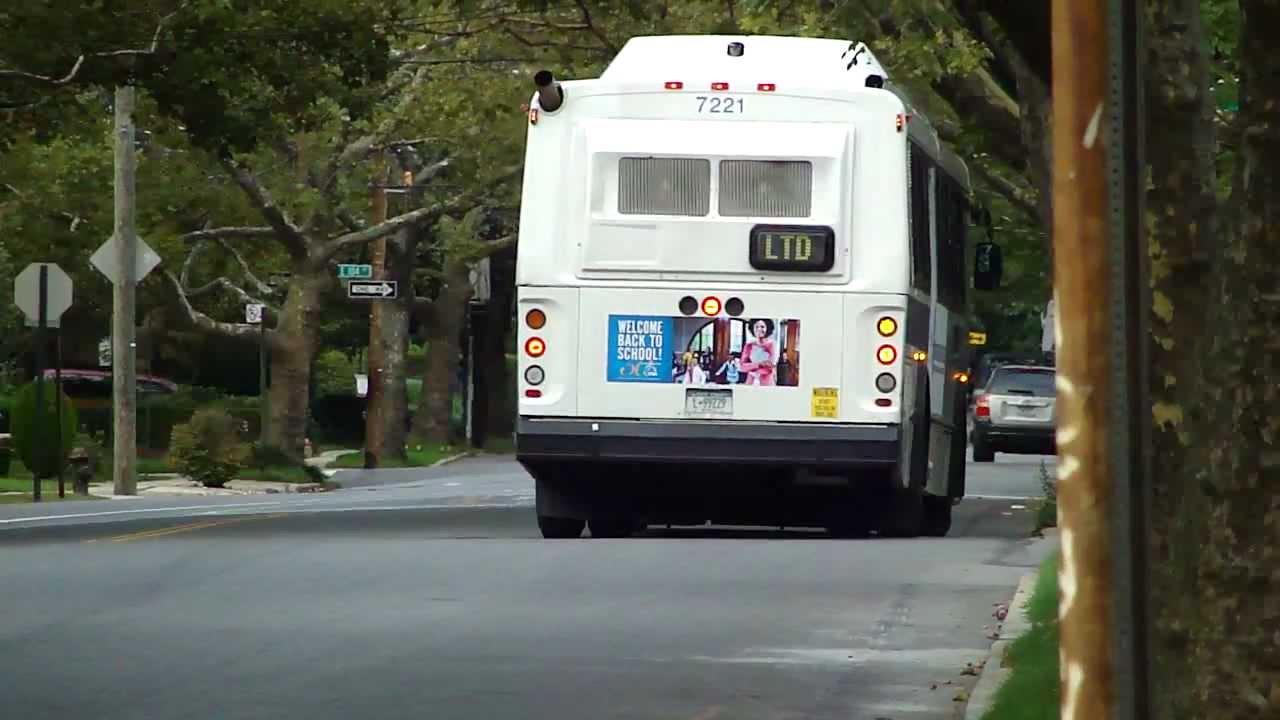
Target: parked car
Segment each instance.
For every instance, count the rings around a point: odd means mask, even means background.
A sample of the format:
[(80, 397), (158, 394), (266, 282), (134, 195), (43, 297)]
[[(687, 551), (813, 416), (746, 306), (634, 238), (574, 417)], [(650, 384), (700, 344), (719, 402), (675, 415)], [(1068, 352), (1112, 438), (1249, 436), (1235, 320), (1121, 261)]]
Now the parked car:
[(974, 461), (992, 462), (996, 452), (1042, 454), (1056, 454), (1056, 372), (1054, 368), (1034, 365), (1003, 365), (993, 369), (988, 380), (974, 397), (972, 444)]

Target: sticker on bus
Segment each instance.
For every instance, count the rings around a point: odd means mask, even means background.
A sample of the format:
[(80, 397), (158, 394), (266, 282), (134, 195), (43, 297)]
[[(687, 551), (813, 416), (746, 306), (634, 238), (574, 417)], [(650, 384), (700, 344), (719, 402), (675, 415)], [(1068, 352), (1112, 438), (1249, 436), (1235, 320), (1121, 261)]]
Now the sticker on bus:
[(608, 315), (609, 339), (606, 378), (609, 382), (654, 383), (696, 385), (798, 387), (800, 377), (800, 321), (795, 319), (629, 315)]
[(828, 418), (837, 418), (839, 406), (839, 389), (834, 387), (813, 387), (811, 401), (811, 413), (813, 417)]

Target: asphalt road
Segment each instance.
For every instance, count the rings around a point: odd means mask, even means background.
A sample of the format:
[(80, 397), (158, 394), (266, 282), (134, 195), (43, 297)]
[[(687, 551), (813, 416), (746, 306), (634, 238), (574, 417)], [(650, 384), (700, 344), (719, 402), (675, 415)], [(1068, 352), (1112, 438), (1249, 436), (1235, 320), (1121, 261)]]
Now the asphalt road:
[(1028, 538), (1032, 496), (1039, 493), (1038, 460), (1001, 456), (995, 465), (970, 464), (970, 492), (1000, 499), (972, 499), (958, 506), (954, 532), (946, 539), (839, 541), (804, 532), (713, 530), (654, 532), (626, 540), (542, 541), (531, 516), (531, 481), (510, 461), (488, 457), (436, 469), (347, 478), (350, 489), (320, 495), (124, 500), (0, 508), (0, 656), (7, 659), (0, 718), (182, 719), (327, 718), (790, 720), (804, 718), (931, 720), (956, 717), (955, 691), (972, 683), (961, 669), (984, 656), (993, 604), (1007, 600), (1019, 578), (1050, 549)]

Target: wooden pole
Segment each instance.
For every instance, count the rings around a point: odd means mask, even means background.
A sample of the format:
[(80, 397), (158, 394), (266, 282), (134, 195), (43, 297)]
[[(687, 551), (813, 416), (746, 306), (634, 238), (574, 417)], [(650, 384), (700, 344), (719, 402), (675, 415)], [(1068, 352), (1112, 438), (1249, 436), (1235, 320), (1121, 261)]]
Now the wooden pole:
[[(390, 398), (386, 381), (384, 336), (383, 332), (385, 301), (372, 300), (370, 304), (370, 325), (368, 351), (368, 390), (366, 400), (365, 466), (371, 468), (377, 467), (383, 460), (382, 456), (386, 442), (387, 425), (385, 416), (390, 412)], [(388, 216), (386, 185), (386, 159), (379, 155), (379, 161), (373, 174), (372, 203), (372, 222), (374, 226), (386, 221)], [(371, 263), (374, 280), (386, 280), (386, 266), (387, 239), (383, 237), (373, 241)]]
[(1058, 399), (1058, 501), (1062, 554), (1059, 572), (1062, 720), (1105, 720), (1112, 717), (1113, 689), (1110, 540), (1110, 471), (1106, 434), (1110, 370), (1108, 313), (1102, 310), (1110, 305), (1104, 103), (1107, 89), (1106, 0), (1053, 0), (1052, 13), (1054, 274), (1056, 303)]
[(119, 86), (115, 93), (115, 133), (114, 230), (116, 261), (121, 277), (113, 289), (113, 364), (114, 462), (113, 475), (114, 495), (136, 495), (136, 312), (135, 297), (137, 256), (135, 158), (133, 114), (135, 102), (135, 90), (130, 86)]

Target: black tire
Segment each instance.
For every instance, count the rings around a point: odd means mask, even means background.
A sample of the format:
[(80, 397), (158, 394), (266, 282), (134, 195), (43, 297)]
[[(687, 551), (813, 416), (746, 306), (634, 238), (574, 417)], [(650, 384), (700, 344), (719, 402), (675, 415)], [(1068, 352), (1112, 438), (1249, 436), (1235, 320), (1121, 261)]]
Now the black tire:
[(580, 537), (586, 525), (585, 521), (579, 519), (551, 517), (539, 515), (538, 520), (538, 525), (543, 537), (547, 539), (572, 539)]
[(976, 434), (973, 445), (973, 458), (975, 462), (993, 462), (995, 458), (995, 451), (986, 440)]
[(914, 456), (907, 471), (911, 474), (904, 488), (901, 466), (891, 476), (892, 481), (887, 502), (885, 522), (881, 529), (881, 534), (889, 537), (908, 538), (918, 537), (921, 533), (924, 521), (924, 487), (927, 481), (931, 415), (930, 411), (928, 377), (922, 366), (917, 387), (922, 388), (922, 399), (917, 402), (917, 410), (911, 422), (912, 441), (911, 451)]
[(950, 497), (942, 497), (926, 494), (923, 498), (923, 525), (922, 530), (924, 535), (930, 537), (945, 537), (950, 531), (952, 524), (952, 514), (953, 502)]
[(625, 538), (631, 536), (637, 528), (637, 523), (633, 519), (620, 515), (595, 516), (588, 521), (588, 526), (592, 538)]

